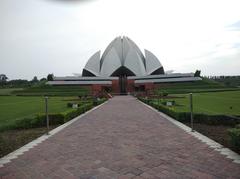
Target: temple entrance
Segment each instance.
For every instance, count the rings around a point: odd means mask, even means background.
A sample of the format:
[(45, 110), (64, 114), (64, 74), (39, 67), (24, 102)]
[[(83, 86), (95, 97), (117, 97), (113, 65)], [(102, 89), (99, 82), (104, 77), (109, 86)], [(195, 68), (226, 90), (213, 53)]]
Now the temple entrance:
[(127, 76), (126, 75), (122, 75), (120, 76), (119, 77), (119, 86), (120, 90), (119, 88), (120, 92), (119, 90), (120, 94), (126, 94), (127, 92)]
[(123, 66), (122, 66), (115, 71), (113, 73), (111, 76), (114, 76), (119, 78), (119, 93), (122, 94), (127, 94), (128, 90), (127, 92), (127, 76), (135, 76), (135, 75), (132, 71), (127, 68)]

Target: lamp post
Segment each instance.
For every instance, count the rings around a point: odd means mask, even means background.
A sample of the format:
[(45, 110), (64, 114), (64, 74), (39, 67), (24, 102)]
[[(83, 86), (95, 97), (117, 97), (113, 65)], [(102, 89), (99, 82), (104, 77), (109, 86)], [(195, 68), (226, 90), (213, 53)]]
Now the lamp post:
[(193, 125), (193, 104), (192, 93), (189, 94), (190, 102), (190, 108), (191, 122), (191, 131), (194, 132)]
[(48, 98), (49, 97), (45, 96), (45, 107), (46, 119), (47, 131), (47, 135), (49, 135), (49, 122), (48, 109)]

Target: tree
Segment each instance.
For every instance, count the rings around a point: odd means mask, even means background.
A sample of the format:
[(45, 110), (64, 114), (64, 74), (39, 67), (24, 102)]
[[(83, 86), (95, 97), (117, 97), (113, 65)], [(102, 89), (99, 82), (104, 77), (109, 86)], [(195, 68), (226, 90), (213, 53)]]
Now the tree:
[(34, 77), (31, 82), (35, 83), (39, 82), (39, 81), (37, 77), (38, 76), (34, 76)]
[(7, 79), (7, 76), (4, 74), (0, 74), (0, 84), (1, 86), (6, 85), (8, 77)]
[(8, 78), (5, 74), (0, 74), (0, 81), (2, 82), (6, 82)]
[(53, 81), (53, 79), (54, 75), (52, 74), (48, 74), (47, 79), (49, 81)]
[(196, 70), (195, 75), (194, 73), (194, 77), (200, 77), (201, 71), (202, 70)]
[(46, 81), (48, 79), (44, 78), (42, 78), (40, 79), (41, 83), (42, 81)]
[(8, 81), (8, 85), (12, 87), (27, 87), (31, 85), (29, 81), (28, 80), (16, 79), (17, 80), (12, 80)]

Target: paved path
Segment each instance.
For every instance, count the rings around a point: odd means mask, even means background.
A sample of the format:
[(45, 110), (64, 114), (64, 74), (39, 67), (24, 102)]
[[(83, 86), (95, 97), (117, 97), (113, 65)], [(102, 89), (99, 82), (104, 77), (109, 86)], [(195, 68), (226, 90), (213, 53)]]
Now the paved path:
[(195, 138), (191, 136), (167, 120), (132, 97), (126, 96), (115, 97), (104, 105), (83, 117), (37, 146), (6, 165), (0, 169), (0, 178), (63, 178), (97, 179), (120, 178), (124, 179), (131, 178), (140, 179), (144, 178), (148, 179), (167, 178), (235, 178), (240, 177), (240, 165), (234, 163)]

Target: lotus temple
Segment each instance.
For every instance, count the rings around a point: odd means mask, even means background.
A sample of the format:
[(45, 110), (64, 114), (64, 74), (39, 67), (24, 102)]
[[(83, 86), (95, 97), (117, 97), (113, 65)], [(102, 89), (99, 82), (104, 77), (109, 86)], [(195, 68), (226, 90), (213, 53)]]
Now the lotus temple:
[(122, 94), (131, 93), (139, 91), (151, 91), (156, 88), (160, 88), (162, 84), (171, 83), (176, 83), (196, 81), (201, 80), (200, 76), (195, 78), (194, 73), (176, 73), (166, 74), (163, 67), (161, 63), (155, 55), (150, 51), (145, 49), (143, 54), (139, 47), (129, 38), (124, 36), (115, 38), (108, 46), (101, 56), (101, 51), (96, 52), (88, 61), (82, 71), (82, 76), (53, 77), (53, 81), (49, 81), (48, 84), (53, 85), (76, 85), (90, 87), (94, 95), (104, 90), (112, 93)]

